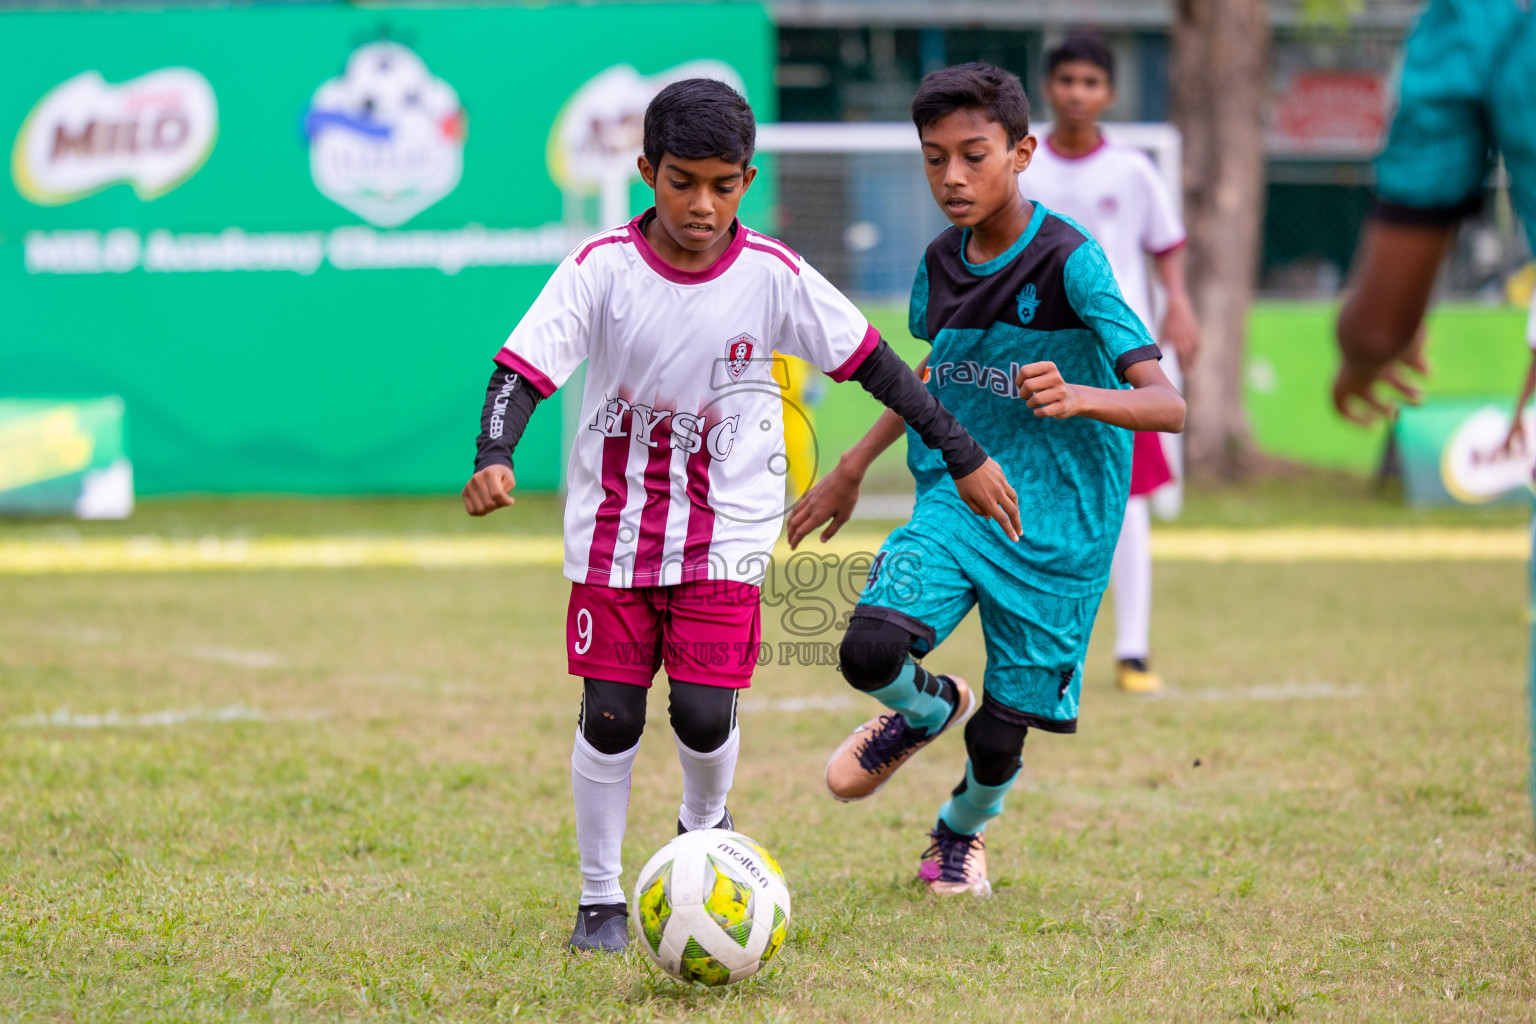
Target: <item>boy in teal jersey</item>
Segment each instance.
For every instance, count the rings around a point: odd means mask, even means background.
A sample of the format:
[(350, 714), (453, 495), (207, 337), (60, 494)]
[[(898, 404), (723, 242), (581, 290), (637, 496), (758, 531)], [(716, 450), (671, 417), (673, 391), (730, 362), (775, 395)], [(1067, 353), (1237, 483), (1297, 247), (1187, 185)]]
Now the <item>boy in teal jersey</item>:
[[(1017, 77), (989, 64), (966, 64), (927, 75), (912, 104), (930, 188), (953, 226), (933, 241), (919, 264), (910, 307), (910, 330), (933, 345), (920, 370), (931, 390), (1003, 466), (1018, 489), (1023, 538), (1014, 544), (999, 530), (973, 528), (941, 466), (909, 443), (908, 462), (918, 487), (913, 519), (884, 542), (840, 648), (840, 668), (848, 682), (890, 709), (862, 725), (834, 753), (826, 771), (829, 790), (842, 801), (871, 796), (916, 751), (964, 720), (968, 762), (962, 779), (940, 811), (919, 874), (933, 892), (990, 894), (981, 834), (1021, 769), (1021, 751), (1028, 728), (1064, 733), (1076, 731), (1082, 658), (1105, 584), (1128, 492), (1132, 430), (1181, 431), (1185, 404), (1158, 366), (1159, 350), (1121, 295), (1099, 244), (1075, 224), (1022, 197), (1017, 182), (1034, 152), (1025, 93)], [(867, 465), (906, 431), (899, 418), (884, 417), (797, 506), (788, 523), (791, 545), (830, 519), (823, 541), (849, 518)], [(988, 656), (981, 709), (965, 679), (930, 673), (915, 660), (937, 648), (974, 605), (979, 605)]]

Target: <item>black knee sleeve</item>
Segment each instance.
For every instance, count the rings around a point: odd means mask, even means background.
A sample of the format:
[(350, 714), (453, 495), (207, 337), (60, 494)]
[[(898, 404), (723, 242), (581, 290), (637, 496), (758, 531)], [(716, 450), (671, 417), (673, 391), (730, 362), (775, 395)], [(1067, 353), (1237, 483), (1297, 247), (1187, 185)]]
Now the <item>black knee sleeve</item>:
[(638, 685), (586, 678), (579, 724), (582, 736), (601, 753), (611, 755), (629, 750), (639, 742), (645, 725), (647, 688)]
[(1021, 758), (1027, 727), (1006, 722), (992, 714), (985, 704), (967, 723), (964, 735), (974, 777), (978, 783), (987, 786), (1001, 785), (1015, 775), (1022, 765)]
[(735, 724), (737, 693), (736, 689), (670, 680), (669, 714), (672, 726), (679, 741), (695, 752), (706, 753), (719, 749), (727, 740)]
[(882, 688), (894, 680), (917, 637), (903, 627), (869, 616), (853, 615), (839, 649), (839, 668), (847, 681), (855, 688), (867, 692)]

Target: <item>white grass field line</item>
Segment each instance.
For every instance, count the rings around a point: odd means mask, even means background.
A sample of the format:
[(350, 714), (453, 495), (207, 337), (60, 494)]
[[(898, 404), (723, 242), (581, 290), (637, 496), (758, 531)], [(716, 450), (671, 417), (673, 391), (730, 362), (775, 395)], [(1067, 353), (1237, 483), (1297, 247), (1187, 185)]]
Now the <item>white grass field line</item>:
[(120, 637), (115, 633), (93, 627), (58, 626), (35, 631), (38, 635), (67, 641), (78, 644), (94, 645), (120, 642)]
[[(171, 539), (162, 537), (0, 540), (0, 574), (177, 572), (304, 569), (561, 567), (564, 549), (559, 536), (443, 536), (350, 536)], [(1153, 556), (1160, 561), (1223, 563), (1472, 561), (1520, 561), (1529, 557), (1530, 539), (1524, 528), (1328, 528), (1166, 530), (1153, 532)], [(851, 533), (840, 535), (824, 546), (810, 541), (800, 550), (844, 556), (877, 551), (884, 534)], [(781, 560), (792, 554), (781, 541), (774, 553)]]
[(107, 573), (399, 567), (436, 568), (523, 565), (561, 565), (563, 548), (559, 537), (360, 536), (288, 537), (175, 539), (152, 536), (124, 538), (92, 538), (72, 540), (0, 541), (0, 573)]
[[(1341, 686), (1325, 683), (1286, 683), (1282, 684), (1231, 688), (1168, 689), (1161, 699), (1203, 702), (1284, 701), (1357, 698), (1371, 695), (1371, 691), (1359, 686)], [(811, 711), (838, 711), (859, 708), (875, 709), (877, 705), (872, 701), (849, 693), (773, 698), (747, 696), (740, 699), (738, 709), (740, 713), (797, 713)]]
[[(200, 724), (315, 722), (330, 716), (323, 710), (297, 710), (266, 712), (237, 704), (215, 709), (173, 709), (134, 713), (113, 710), (91, 713), (76, 713), (67, 708), (15, 717), (4, 723), (6, 729), (79, 729), (158, 728)], [(1275, 701), (1348, 698), (1368, 695), (1364, 688), (1324, 684), (1286, 685), (1229, 689), (1169, 690), (1165, 699), (1201, 701)], [(761, 713), (792, 714), (810, 711), (846, 711), (870, 703), (847, 695), (834, 695), (773, 698), (744, 697), (739, 704), (739, 712), (749, 714)]]
[(262, 669), (283, 667), (286, 663), (285, 659), (275, 652), (256, 650), (246, 650), (222, 647), (205, 646), (188, 649), (185, 653), (190, 657), (201, 660), (250, 668)]
[[(193, 659), (257, 669), (280, 668), (287, 666), (286, 658), (276, 652), (207, 645), (183, 649), (180, 654)], [(40, 631), (42, 635), (56, 638), (79, 644), (117, 644), (122, 642), (118, 634), (88, 627), (58, 627)]]
[(309, 722), (329, 717), (327, 712), (314, 710), (269, 713), (237, 704), (216, 709), (177, 709), (127, 714), (116, 710), (94, 713), (75, 713), (64, 707), (52, 712), (14, 717), (4, 724), (10, 728), (130, 728), (175, 726), (184, 724), (250, 722), (266, 723), (282, 721)]
[(830, 694), (780, 698), (744, 697), (739, 699), (738, 708), (739, 713), (758, 713), (762, 712), (785, 713), (796, 713), (808, 711), (831, 711), (846, 710), (862, 706), (873, 708), (877, 706), (871, 699), (856, 700), (852, 694)]
[(1163, 695), (1167, 699), (1209, 702), (1258, 701), (1280, 701), (1322, 699), (1345, 699), (1369, 696), (1372, 692), (1358, 685), (1338, 685), (1326, 683), (1286, 683), (1282, 684), (1231, 688), (1203, 688), (1186, 690), (1170, 689)]

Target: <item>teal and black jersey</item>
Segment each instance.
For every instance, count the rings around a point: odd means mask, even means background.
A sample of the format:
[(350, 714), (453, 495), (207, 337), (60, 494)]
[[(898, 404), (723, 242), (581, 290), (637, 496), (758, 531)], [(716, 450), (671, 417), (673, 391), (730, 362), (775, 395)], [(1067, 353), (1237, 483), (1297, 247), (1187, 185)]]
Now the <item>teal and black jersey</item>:
[(1530, 233), (1536, 232), (1536, 16), (1527, 0), (1431, 0), (1406, 40), (1398, 103), (1385, 148), (1376, 161), (1377, 190), (1376, 217), (1399, 223), (1448, 223), (1477, 210), (1495, 152), (1502, 153), (1509, 174), (1511, 201)]
[(1060, 420), (1036, 417), (1019, 395), (1014, 377), (1021, 366), (1045, 360), (1055, 362), (1066, 382), (1102, 388), (1123, 387), (1126, 367), (1161, 355), (1139, 318), (1124, 301), (1102, 249), (1084, 229), (1037, 203), (1027, 230), (1009, 250), (981, 266), (970, 263), (963, 255), (968, 233), (951, 226), (930, 244), (917, 271), (909, 312), (911, 334), (932, 344), (926, 385), (1003, 468), (1018, 493), (1024, 537), (1011, 544), (997, 523), (977, 517), (965, 507), (941, 459), (909, 434), (908, 463), (917, 483), (919, 509), (932, 502), (951, 504), (957, 541), (1010, 575), (1042, 591), (1066, 597), (1098, 596), (1104, 589), (1128, 494), (1132, 432), (1083, 417)]

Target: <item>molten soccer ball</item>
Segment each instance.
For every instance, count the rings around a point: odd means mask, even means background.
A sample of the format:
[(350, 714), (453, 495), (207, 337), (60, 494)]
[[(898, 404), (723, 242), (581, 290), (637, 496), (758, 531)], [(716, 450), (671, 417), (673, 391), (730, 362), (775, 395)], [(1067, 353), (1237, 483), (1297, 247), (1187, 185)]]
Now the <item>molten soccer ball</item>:
[(776, 954), (785, 940), (790, 912), (790, 896), (779, 865), (763, 847), (745, 835), (722, 829), (708, 829), (682, 834), (658, 851), (642, 869), (634, 895), (632, 913), (642, 947), (663, 970), (674, 978), (715, 986), (737, 982), (754, 974)]

